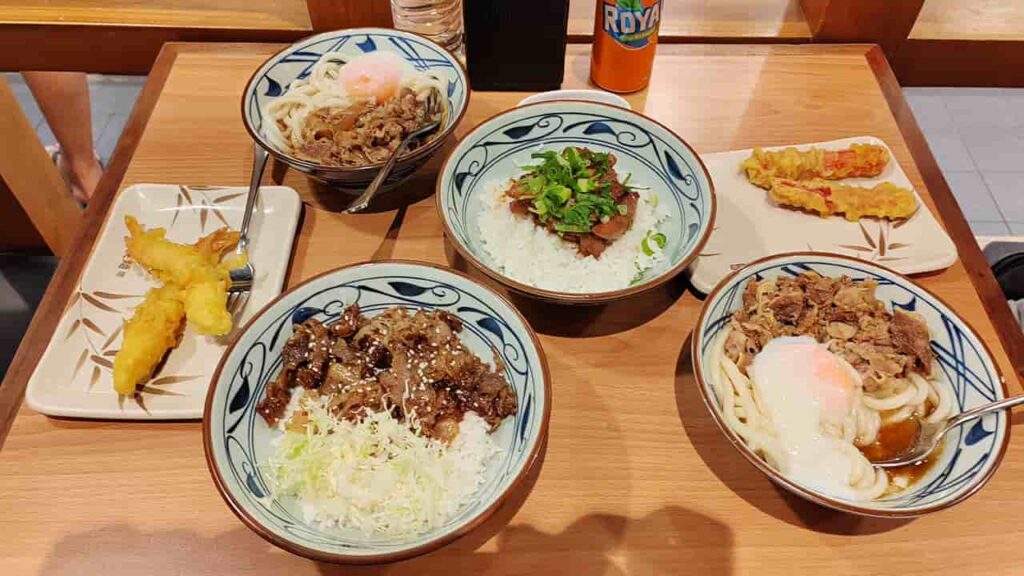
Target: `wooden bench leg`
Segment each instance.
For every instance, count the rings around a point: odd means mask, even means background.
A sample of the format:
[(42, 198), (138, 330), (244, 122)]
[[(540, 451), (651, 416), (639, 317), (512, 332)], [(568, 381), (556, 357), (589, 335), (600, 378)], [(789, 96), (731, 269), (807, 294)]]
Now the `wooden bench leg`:
[[(31, 235), (26, 230), (25, 217), (55, 256), (62, 257), (72, 248), (71, 243), (82, 220), (82, 210), (72, 197), (67, 185), (45, 151), (7, 82), (0, 76), (0, 192), (5, 197), (0, 200), (0, 205), (9, 208), (0, 213), (0, 248), (31, 245)], [(21, 210), (13, 210), (12, 197)]]

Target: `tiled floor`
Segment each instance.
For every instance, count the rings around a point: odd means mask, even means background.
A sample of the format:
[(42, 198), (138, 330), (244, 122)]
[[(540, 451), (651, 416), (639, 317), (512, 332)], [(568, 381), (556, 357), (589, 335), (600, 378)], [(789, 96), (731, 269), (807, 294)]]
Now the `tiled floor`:
[[(89, 79), (92, 114), (92, 126), (95, 146), (104, 164), (108, 163), (133, 106), (145, 81), (145, 77), (90, 75)], [(22, 105), (29, 120), (33, 125), (43, 145), (55, 144), (55, 139), (26, 85), (20, 75), (7, 73), (4, 77), (13, 89)]]
[[(57, 262), (53, 257), (30, 256), (18, 254), (0, 254), (0, 376), (5, 372), (54, 272)], [(145, 79), (141, 77), (90, 76), (93, 138), (102, 162), (107, 165)], [(5, 79), (16, 94), (44, 146), (55, 143), (54, 137), (22, 78), (17, 74), (4, 74)]]
[(904, 93), (955, 196), (976, 235), (981, 236), (1017, 235), (1024, 236), (1024, 89), (940, 88), (907, 88)]
[[(976, 236), (1024, 235), (1024, 89), (911, 88), (904, 92), (949, 183)], [(55, 259), (0, 254), (0, 320), (0, 373), (4, 372), (54, 270)], [(104, 163), (108, 162), (145, 78), (132, 77), (90, 76), (93, 131), (97, 149)], [(15, 74), (5, 74), (45, 146), (54, 143), (54, 138), (21, 77)]]

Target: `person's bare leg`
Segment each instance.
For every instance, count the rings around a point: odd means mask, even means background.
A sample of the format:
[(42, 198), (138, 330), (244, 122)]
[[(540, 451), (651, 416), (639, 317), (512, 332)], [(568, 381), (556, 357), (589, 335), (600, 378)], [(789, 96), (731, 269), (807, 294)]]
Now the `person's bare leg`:
[(24, 77), (60, 146), (71, 175), (71, 188), (77, 200), (85, 202), (90, 199), (102, 174), (102, 168), (94, 154), (90, 100), (86, 74), (74, 72), (22, 72)]

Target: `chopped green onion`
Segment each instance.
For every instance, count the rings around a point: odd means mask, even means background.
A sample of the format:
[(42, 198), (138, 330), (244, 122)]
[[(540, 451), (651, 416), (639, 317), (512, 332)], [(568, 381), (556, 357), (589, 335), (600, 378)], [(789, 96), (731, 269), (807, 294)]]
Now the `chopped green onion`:
[(596, 184), (591, 180), (587, 178), (578, 178), (576, 182), (579, 192), (584, 193), (588, 193), (592, 191), (596, 188)]
[(567, 224), (569, 223), (555, 223), (554, 227), (556, 231), (566, 233), (564, 232), (575, 233), (585, 233), (590, 232), (591, 229), (590, 226)]
[(666, 241), (665, 235), (659, 232), (655, 233), (648, 232), (647, 236), (641, 241), (641, 247), (644, 254), (651, 257), (654, 253), (654, 251), (649, 244), (649, 240), (654, 242), (658, 247), (659, 250), (664, 248)]

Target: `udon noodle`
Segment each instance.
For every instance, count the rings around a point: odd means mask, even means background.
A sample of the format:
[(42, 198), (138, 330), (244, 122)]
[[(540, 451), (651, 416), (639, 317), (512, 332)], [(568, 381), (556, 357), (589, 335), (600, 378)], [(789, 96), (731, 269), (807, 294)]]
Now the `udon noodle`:
[[(409, 63), (394, 54), (381, 52), (355, 57), (333, 52), (324, 54), (315, 64), (306, 78), (294, 80), (281, 96), (271, 99), (262, 109), (264, 120), (262, 130), (269, 143), (279, 150), (289, 153), (306, 150), (316, 140), (324, 137), (323, 132), (314, 120), (319, 112), (322, 116), (340, 114), (346, 128), (359, 128), (358, 118), (381, 108), (390, 100), (406, 100), (401, 97), (407, 95), (415, 98), (415, 109), (408, 105), (402, 110), (400, 102), (381, 114), (372, 128), (379, 140), (381, 132), (392, 132), (383, 122), (405, 114), (397, 119), (405, 124), (412, 118), (411, 113), (418, 112), (430, 91), (435, 89), (444, 94), (444, 82), (430, 73), (416, 71)], [(346, 66), (350, 67), (348, 75), (341, 73)], [(366, 137), (359, 143), (366, 149)], [(369, 160), (376, 161), (371, 153)]]
[[(882, 429), (914, 419), (934, 423), (947, 419), (952, 412), (954, 401), (951, 390), (941, 383), (908, 369), (898, 377), (864, 366), (856, 370), (843, 356), (845, 341), (839, 338), (828, 338), (821, 342), (849, 372), (855, 384), (851, 411), (838, 421), (822, 420), (820, 434), (840, 440), (836, 444), (849, 464), (848, 496), (855, 500), (871, 500), (906, 489), (910, 481), (908, 476), (874, 467), (862, 450), (878, 442)], [(784, 473), (783, 465), (787, 456), (777, 437), (776, 429), (753, 380), (752, 371), (738, 365), (726, 351), (730, 337), (744, 325), (734, 317), (712, 343), (706, 376), (720, 403), (722, 418), (731, 429), (738, 434), (750, 449), (765, 459), (769, 465)], [(761, 282), (752, 296), (756, 299), (756, 315), (766, 311), (770, 301), (778, 296), (778, 291), (766, 287), (771, 282)]]

